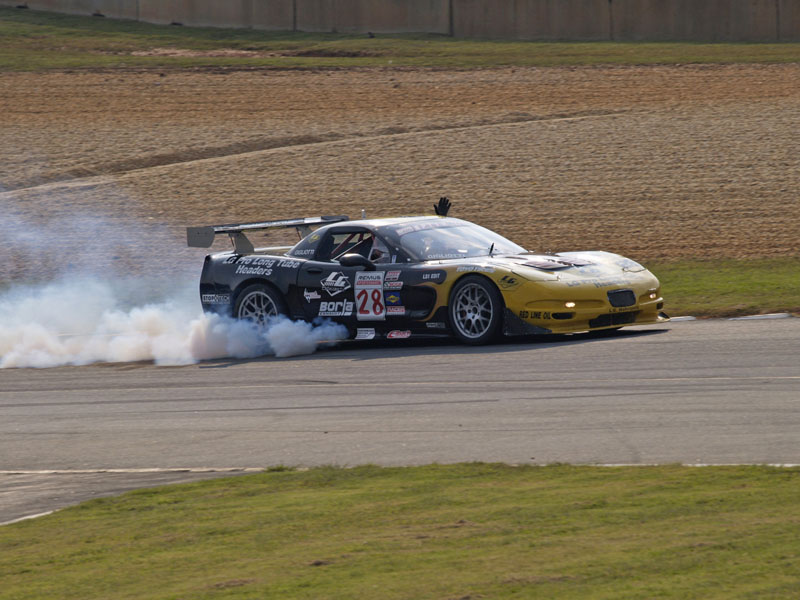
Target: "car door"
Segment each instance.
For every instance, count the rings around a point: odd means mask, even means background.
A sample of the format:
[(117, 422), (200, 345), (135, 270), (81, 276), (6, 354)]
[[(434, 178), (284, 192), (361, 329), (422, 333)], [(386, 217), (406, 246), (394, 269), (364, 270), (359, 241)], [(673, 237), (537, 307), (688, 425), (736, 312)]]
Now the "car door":
[(328, 229), (319, 243), (312, 259), (303, 264), (298, 275), (298, 289), (305, 319), (312, 321), (318, 317), (330, 319), (350, 325), (355, 320), (354, 313), (355, 301), (354, 286), (357, 273), (361, 268), (343, 266), (334, 259), (359, 243), (369, 232), (363, 228), (344, 227)]
[(352, 327), (367, 327), (371, 325), (380, 329), (389, 317), (403, 316), (404, 310), (399, 292), (402, 285), (400, 274), (404, 266), (389, 263), (391, 257), (387, 252), (381, 256), (375, 270), (368, 270), (363, 267), (345, 267), (336, 260), (346, 253), (355, 253), (375, 257), (372, 247), (385, 249), (385, 244), (371, 231), (362, 227), (344, 226), (329, 229), (321, 241), (313, 258), (302, 265), (298, 277), (298, 289), (305, 318), (311, 321), (318, 317), (331, 319)]

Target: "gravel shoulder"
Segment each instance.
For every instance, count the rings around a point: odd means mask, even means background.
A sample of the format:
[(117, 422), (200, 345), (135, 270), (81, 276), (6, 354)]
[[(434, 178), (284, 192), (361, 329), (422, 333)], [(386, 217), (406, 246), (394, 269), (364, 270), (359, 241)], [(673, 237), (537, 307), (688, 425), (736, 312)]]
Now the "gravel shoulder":
[(256, 220), (308, 214), (405, 214), (427, 209), (439, 195), (450, 195), (458, 215), (497, 229), (525, 246), (541, 250), (602, 248), (644, 259), (798, 256), (800, 160), (800, 64), (777, 65), (525, 68), (468, 71), (371, 69), (315, 71), (114, 71), (0, 74), (1, 203), (8, 218), (0, 227), (4, 249), (11, 257), (0, 275), (13, 279), (25, 273), (25, 253), (14, 231), (44, 227), (66, 248), (80, 244), (84, 229), (64, 226), (65, 219), (104, 219), (163, 253), (182, 245), (185, 225)]

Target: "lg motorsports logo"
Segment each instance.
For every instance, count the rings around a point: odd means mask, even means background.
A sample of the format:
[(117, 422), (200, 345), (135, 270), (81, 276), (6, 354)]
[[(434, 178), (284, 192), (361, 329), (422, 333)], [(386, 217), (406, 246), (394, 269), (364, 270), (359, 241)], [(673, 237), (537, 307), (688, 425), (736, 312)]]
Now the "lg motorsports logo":
[(321, 281), (321, 286), (330, 296), (334, 296), (350, 288), (349, 278), (340, 272), (333, 272), (326, 278)]

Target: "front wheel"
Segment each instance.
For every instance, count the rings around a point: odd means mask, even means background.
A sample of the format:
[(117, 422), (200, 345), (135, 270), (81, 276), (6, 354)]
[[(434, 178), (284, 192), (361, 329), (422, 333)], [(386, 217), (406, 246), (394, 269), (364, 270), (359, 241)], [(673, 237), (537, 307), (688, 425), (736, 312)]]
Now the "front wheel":
[(261, 326), (265, 326), (268, 320), (279, 315), (286, 315), (287, 313), (285, 301), (277, 291), (265, 284), (255, 284), (247, 287), (239, 294), (234, 310), (234, 315), (237, 319), (250, 321)]
[(472, 345), (479, 345), (489, 343), (497, 336), (501, 324), (503, 304), (500, 292), (487, 280), (481, 276), (471, 275), (463, 278), (457, 282), (451, 293), (449, 305), (449, 316), (455, 335), (461, 342)]

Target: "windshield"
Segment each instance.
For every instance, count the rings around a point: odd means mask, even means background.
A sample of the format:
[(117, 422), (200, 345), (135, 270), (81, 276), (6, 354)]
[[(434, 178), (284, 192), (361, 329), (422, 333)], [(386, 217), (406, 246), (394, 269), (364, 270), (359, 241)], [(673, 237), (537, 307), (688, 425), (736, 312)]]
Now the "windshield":
[(526, 252), (524, 248), (485, 228), (459, 219), (448, 218), (444, 219), (428, 220), (400, 225), (393, 230), (399, 238), (401, 247), (418, 261), (465, 258), (502, 254), (514, 254)]

